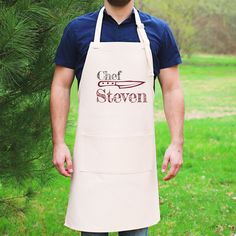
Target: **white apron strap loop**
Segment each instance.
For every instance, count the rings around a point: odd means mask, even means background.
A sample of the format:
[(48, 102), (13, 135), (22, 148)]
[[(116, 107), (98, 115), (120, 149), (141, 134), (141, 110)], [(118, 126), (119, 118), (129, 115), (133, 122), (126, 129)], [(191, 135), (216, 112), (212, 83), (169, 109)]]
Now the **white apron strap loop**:
[(150, 75), (154, 76), (153, 66), (153, 62), (152, 53), (150, 47), (150, 42), (146, 33), (144, 25), (141, 21), (139, 14), (136, 8), (134, 6), (135, 20), (136, 18), (137, 32), (138, 33), (140, 40), (140, 42), (143, 43), (143, 47), (145, 48), (146, 55), (148, 62), (149, 67)]
[(142, 22), (141, 24), (137, 24), (137, 27), (141, 29), (144, 29), (144, 24)]

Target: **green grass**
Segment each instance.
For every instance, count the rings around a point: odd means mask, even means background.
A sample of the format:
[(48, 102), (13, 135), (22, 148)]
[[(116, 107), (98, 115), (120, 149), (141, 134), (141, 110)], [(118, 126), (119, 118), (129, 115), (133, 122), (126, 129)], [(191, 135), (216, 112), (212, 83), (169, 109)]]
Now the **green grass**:
[[(216, 111), (221, 112), (224, 117), (218, 118), (191, 119), (185, 121), (185, 127), (184, 164), (176, 177), (168, 182), (163, 181), (164, 174), (161, 173), (161, 166), (164, 153), (170, 141), (167, 123), (163, 121), (156, 121), (157, 166), (158, 170), (159, 191), (161, 202), (161, 221), (156, 225), (149, 228), (149, 236), (205, 236), (222, 235), (229, 236), (236, 232), (236, 200), (236, 177), (235, 173), (236, 159), (236, 115), (224, 116), (228, 112), (235, 111), (236, 89), (235, 82), (236, 74), (235, 65), (236, 57), (197, 55), (187, 61), (180, 68), (185, 94), (186, 112), (200, 112), (211, 115)], [(79, 235), (79, 232), (66, 228), (63, 224), (69, 195), (70, 179), (60, 176), (54, 168), (51, 173), (53, 177), (43, 189), (34, 182), (30, 183), (33, 188), (38, 189), (38, 193), (34, 199), (28, 203), (28, 209), (26, 214), (9, 215), (0, 219), (0, 235)], [(77, 102), (76, 79), (71, 94), (71, 108), (67, 127), (66, 140), (72, 152), (73, 148), (78, 106)], [(161, 89), (157, 86), (155, 109), (158, 113), (162, 110)], [(17, 195), (21, 190), (16, 187), (15, 189), (4, 189), (4, 195), (9, 197)], [(3, 190), (0, 184), (0, 192)], [(114, 236), (117, 234), (109, 234)]]
[(181, 170), (174, 180), (167, 183), (162, 181), (162, 175), (160, 172), (163, 154), (169, 141), (168, 129), (166, 123), (162, 122), (156, 124), (157, 153), (160, 184), (160, 193), (163, 203), (161, 206), (162, 220), (159, 225), (152, 228), (152, 235), (212, 235), (229, 235), (235, 231), (235, 211), (236, 203), (233, 199), (235, 196), (235, 190), (236, 178), (234, 168), (236, 165), (235, 154), (236, 156), (236, 144), (234, 141), (236, 137), (236, 115), (215, 119), (211, 118), (186, 121), (185, 126), (184, 163)]
[[(195, 55), (190, 58), (183, 57), (183, 63), (179, 67), (181, 83), (183, 88), (185, 99), (185, 107), (187, 115), (191, 113), (191, 117), (197, 116), (199, 114), (207, 116), (214, 116), (218, 114), (236, 113), (236, 56), (223, 56), (203, 55)], [(162, 96), (160, 87), (158, 82), (156, 79), (156, 86), (155, 107), (157, 111), (163, 111)]]
[(208, 66), (218, 66), (216, 65), (223, 66), (236, 66), (236, 57), (233, 55), (217, 55), (217, 56), (209, 54), (195, 54), (190, 57), (189, 57), (186, 55), (182, 55), (182, 59), (184, 64), (187, 65), (200, 65), (205, 67)]

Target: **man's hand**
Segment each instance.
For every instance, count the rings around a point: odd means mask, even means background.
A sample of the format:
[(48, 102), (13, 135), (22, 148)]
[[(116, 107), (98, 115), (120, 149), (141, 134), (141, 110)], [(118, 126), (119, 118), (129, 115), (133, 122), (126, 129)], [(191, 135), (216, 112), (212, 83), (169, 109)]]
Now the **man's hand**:
[[(73, 166), (71, 158), (70, 150), (69, 149), (65, 143), (61, 143), (63, 144), (58, 144), (54, 145), (53, 150), (53, 157), (52, 162), (55, 166), (61, 175), (68, 177), (71, 177), (71, 173), (73, 172)], [(66, 161), (66, 169), (64, 165), (64, 164)]]
[(163, 174), (167, 169), (169, 161), (170, 163), (170, 169), (168, 173), (168, 174), (162, 179), (166, 181), (169, 180), (175, 176), (177, 176), (176, 175), (183, 163), (183, 159), (182, 155), (183, 153), (183, 149), (181, 145), (170, 144), (165, 153), (163, 162), (162, 166), (162, 170)]

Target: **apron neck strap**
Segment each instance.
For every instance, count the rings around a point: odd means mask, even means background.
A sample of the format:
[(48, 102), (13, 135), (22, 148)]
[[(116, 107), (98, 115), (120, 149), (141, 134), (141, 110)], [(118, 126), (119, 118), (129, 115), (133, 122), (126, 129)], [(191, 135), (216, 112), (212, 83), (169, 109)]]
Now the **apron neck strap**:
[[(136, 8), (134, 6), (133, 8), (135, 16), (135, 19), (137, 27), (137, 32), (141, 43), (148, 44), (150, 43), (144, 28), (144, 24), (142, 23), (138, 12)], [(95, 32), (94, 40), (94, 44), (98, 46), (100, 42), (101, 34), (102, 24), (103, 18), (103, 14), (105, 7), (104, 5), (100, 10), (98, 15)]]
[[(144, 25), (141, 21), (139, 14), (136, 8), (134, 6), (133, 8), (135, 16), (135, 19), (137, 27), (137, 31), (140, 42), (141, 43), (143, 48), (145, 49), (146, 55), (148, 62), (150, 74), (152, 76), (154, 75), (153, 66), (153, 60), (151, 51), (150, 46), (150, 42), (146, 33), (145, 28), (144, 30)], [(100, 10), (98, 16), (96, 24), (95, 34), (94, 39), (93, 48), (98, 49), (99, 47), (100, 42), (102, 25), (104, 12), (105, 6), (103, 6)]]

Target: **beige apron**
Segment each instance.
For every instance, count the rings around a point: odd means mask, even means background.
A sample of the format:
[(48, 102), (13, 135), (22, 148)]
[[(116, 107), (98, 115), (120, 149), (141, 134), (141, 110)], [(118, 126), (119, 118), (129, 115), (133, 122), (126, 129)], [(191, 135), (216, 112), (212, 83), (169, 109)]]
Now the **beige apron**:
[(72, 175), (68, 206), (64, 225), (75, 230), (93, 232), (115, 232), (136, 229), (150, 226), (160, 222), (159, 195), (156, 162), (156, 154), (154, 120), (154, 93), (153, 64), (149, 40), (140, 19), (138, 11), (134, 8), (136, 23), (140, 42), (100, 42), (104, 5), (99, 12), (96, 26), (94, 42), (90, 43), (79, 87), (78, 96), (79, 104), (77, 129), (73, 157), (74, 171)]

